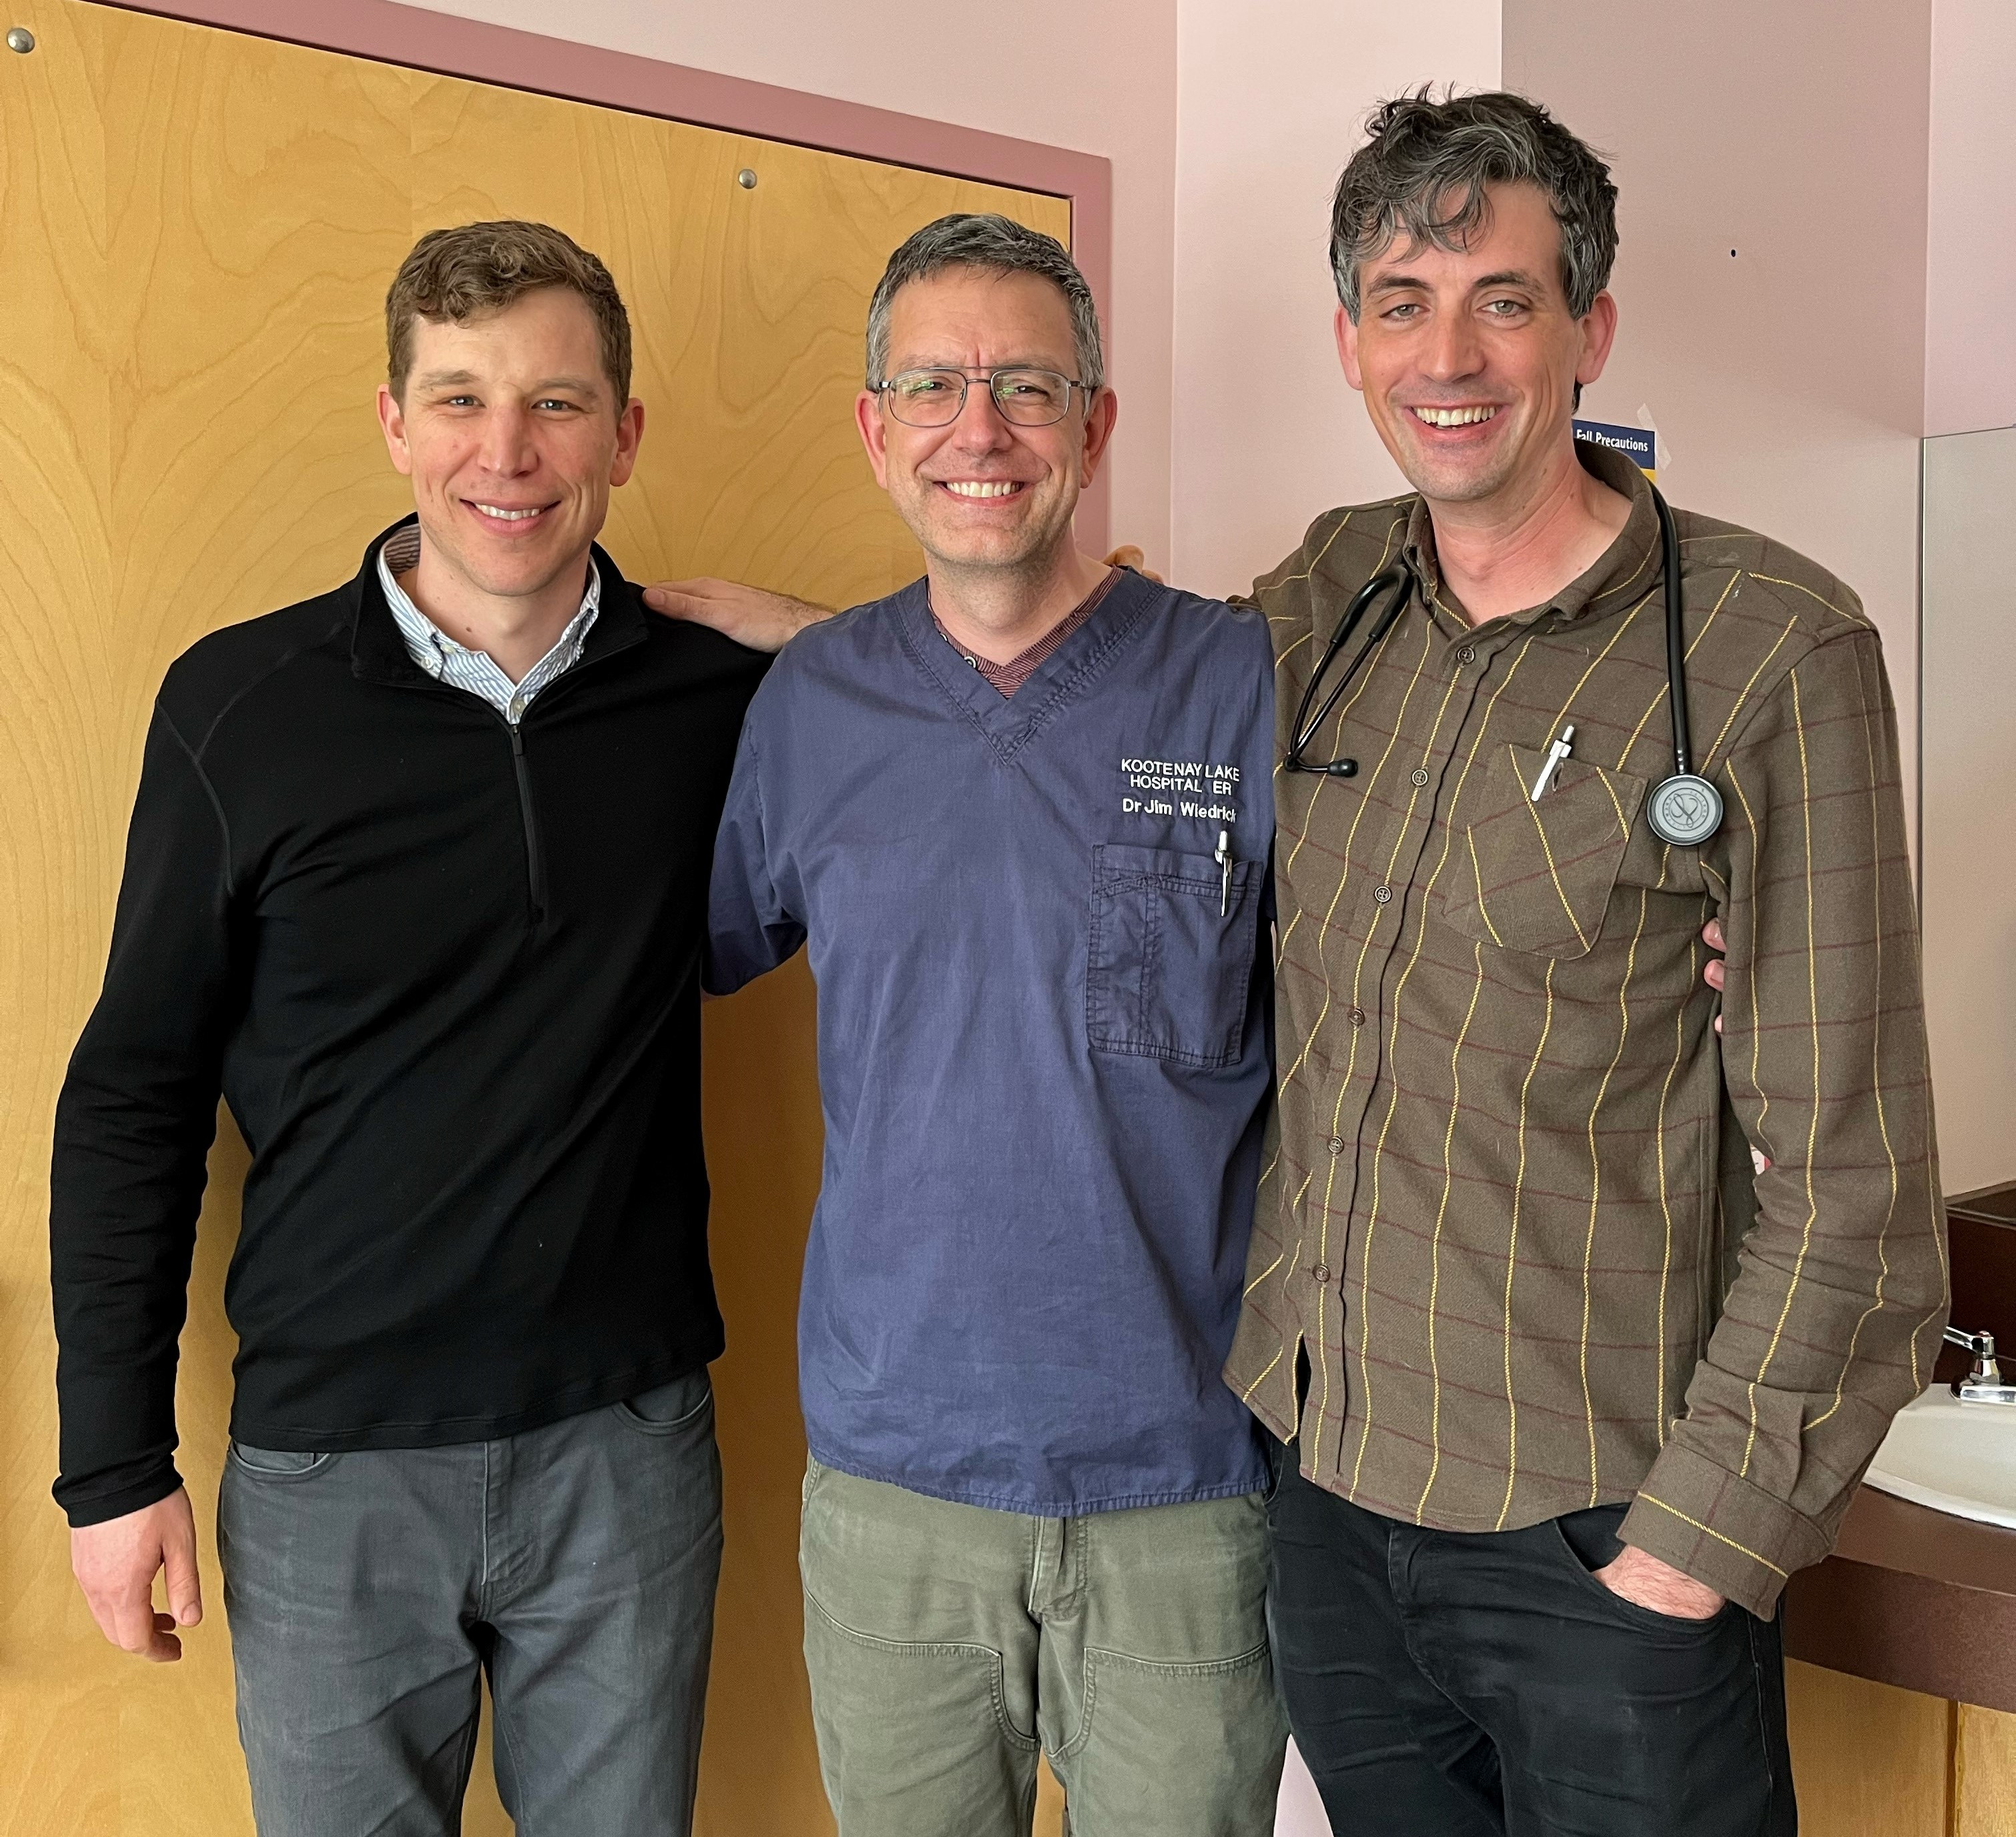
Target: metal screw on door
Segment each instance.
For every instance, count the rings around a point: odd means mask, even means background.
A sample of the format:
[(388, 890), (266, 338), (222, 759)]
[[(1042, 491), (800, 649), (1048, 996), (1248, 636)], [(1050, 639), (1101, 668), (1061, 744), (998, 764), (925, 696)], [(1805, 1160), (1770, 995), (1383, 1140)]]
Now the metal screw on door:
[(736, 175), (736, 182), (740, 187), (745, 189), (754, 189), (758, 183), (758, 175), (753, 169), (745, 167), (740, 170)]
[(27, 54), (35, 49), (36, 41), (34, 34), (25, 27), (16, 27), (9, 30), (5, 38), (8, 49), (17, 53)]

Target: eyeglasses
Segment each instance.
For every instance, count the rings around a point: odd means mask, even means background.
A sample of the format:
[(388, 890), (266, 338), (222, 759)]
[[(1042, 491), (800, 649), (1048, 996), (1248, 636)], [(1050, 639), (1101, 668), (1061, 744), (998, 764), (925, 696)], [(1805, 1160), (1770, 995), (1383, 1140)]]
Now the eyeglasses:
[(1074, 388), (1088, 402), (1096, 387), (1047, 369), (1000, 368), (977, 378), (952, 369), (916, 369), (902, 373), (877, 387), (891, 413), (901, 423), (917, 427), (942, 427), (954, 423), (965, 407), (970, 381), (984, 381), (1001, 416), (1013, 426), (1037, 427), (1054, 424), (1066, 416)]

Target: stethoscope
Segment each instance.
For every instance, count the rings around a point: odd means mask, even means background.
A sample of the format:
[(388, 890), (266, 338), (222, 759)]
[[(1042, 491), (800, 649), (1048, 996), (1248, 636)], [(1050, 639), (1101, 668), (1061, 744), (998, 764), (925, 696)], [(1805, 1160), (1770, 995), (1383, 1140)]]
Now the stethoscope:
[[(1675, 771), (1654, 787), (1647, 802), (1647, 823), (1659, 840), (1675, 846), (1696, 847), (1714, 835), (1723, 819), (1723, 801), (1715, 786), (1694, 770), (1686, 678), (1683, 595), (1678, 537), (1670, 510), (1656, 487), (1651, 492), (1659, 524), (1665, 601), (1669, 707)], [(1404, 556), (1366, 582), (1353, 596), (1334, 631), (1301, 700), (1283, 769), (1341, 778), (1355, 777), (1359, 768), (1356, 758), (1337, 758), (1321, 764), (1307, 759), (1306, 751), (1357, 674), (1391, 629), (1412, 596), (1416, 578)], [(1382, 593), (1390, 596), (1372, 628), (1314, 711), (1311, 705), (1345, 646)]]

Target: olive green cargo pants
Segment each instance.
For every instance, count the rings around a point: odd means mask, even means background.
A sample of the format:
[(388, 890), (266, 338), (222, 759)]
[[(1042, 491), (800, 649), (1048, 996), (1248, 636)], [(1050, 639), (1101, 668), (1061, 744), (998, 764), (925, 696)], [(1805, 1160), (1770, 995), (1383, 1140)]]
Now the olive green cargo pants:
[(1265, 1837), (1272, 1832), (1287, 1729), (1274, 1681), (1265, 1617), (1270, 1546), (1262, 1497), (1255, 1495), (1048, 1519), (945, 1501), (824, 1468), (812, 1462), (805, 1480), (800, 1556), (805, 1591), (805, 1649), (823, 1778), (842, 1837), (1028, 1837), (1042, 1749), (1066, 1792), (1074, 1837)]

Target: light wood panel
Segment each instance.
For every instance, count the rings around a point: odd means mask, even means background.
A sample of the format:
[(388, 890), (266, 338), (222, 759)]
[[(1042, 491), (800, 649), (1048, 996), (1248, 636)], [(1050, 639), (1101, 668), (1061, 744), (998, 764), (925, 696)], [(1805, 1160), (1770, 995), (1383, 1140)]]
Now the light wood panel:
[(1953, 1779), (1953, 1837), (2009, 1837), (2016, 1832), (2016, 1716), (1964, 1704), (1957, 1706)]
[(1786, 1666), (1788, 1719), (1802, 1837), (1949, 1837), (1948, 1799), (1953, 1706), (1946, 1702), (1792, 1661)]
[[(226, 1122), (201, 1227), (179, 1395), (184, 1466), (198, 1510), (209, 1617), (178, 1667), (148, 1668), (103, 1644), (68, 1576), (66, 1536), (46, 1491), (56, 1462), (45, 1228), (49, 1118), (65, 1059), (98, 985), (147, 707), (166, 662), (203, 632), (318, 591), (349, 575), (364, 541), (410, 502), (384, 458), (370, 405), (382, 366), (383, 289), (418, 230), (478, 215), (535, 215), (560, 224), (607, 261), (632, 306), (647, 429), (639, 475), (617, 497), (606, 541), (633, 576), (720, 571), (838, 601), (884, 593), (916, 571), (915, 552), (866, 472), (849, 423), (867, 295), (895, 242), (944, 210), (988, 207), (1067, 236), (1066, 203), (418, 74), (67, 0), (16, 0), (5, 23), (32, 28), (38, 49), (0, 63), (0, 1828), (13, 1837), (249, 1831), (211, 1520), (228, 1407), (232, 1339), (220, 1306), (245, 1157)], [(797, 967), (708, 1012), (707, 1129), (717, 1197), (713, 1242), (732, 1344), (718, 1372), (729, 1536), (700, 1817), (710, 1837), (828, 1829), (805, 1710), (794, 1540), (802, 1438), (796, 1408), (793, 1313), (820, 1149), (808, 978)], [(484, 1764), (471, 1795), (470, 1832), (506, 1830)]]

